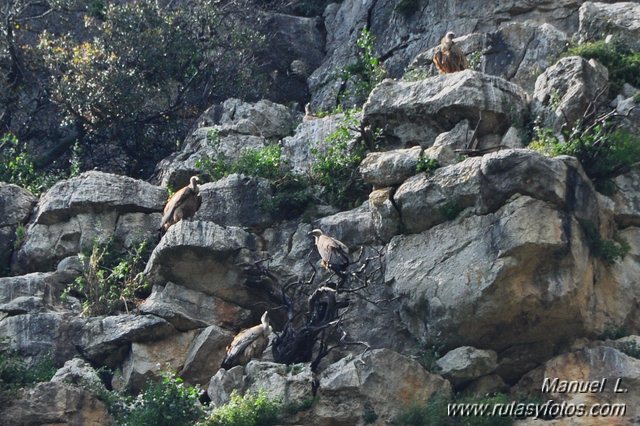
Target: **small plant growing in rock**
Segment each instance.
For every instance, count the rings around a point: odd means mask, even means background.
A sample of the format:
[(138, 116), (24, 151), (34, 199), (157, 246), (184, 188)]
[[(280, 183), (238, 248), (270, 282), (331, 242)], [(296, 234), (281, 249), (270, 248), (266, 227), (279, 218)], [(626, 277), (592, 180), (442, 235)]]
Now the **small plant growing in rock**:
[(201, 423), (202, 426), (268, 426), (277, 424), (281, 407), (280, 403), (269, 398), (264, 390), (254, 394), (249, 393), (244, 396), (240, 396), (235, 390), (231, 395), (231, 399), (229, 403), (223, 406), (214, 409), (211, 415), (208, 419)]
[(587, 243), (593, 255), (601, 259), (608, 264), (612, 264), (619, 260), (622, 260), (628, 253), (630, 249), (629, 243), (620, 235), (616, 234), (612, 240), (604, 239), (600, 234), (596, 226), (592, 221), (586, 220), (579, 220), (580, 223), (584, 231)]
[(141, 273), (143, 269), (149, 254), (149, 243), (144, 241), (127, 252), (124, 258), (116, 259), (113, 253), (113, 239), (103, 244), (95, 242), (90, 253), (80, 253), (79, 257), (84, 266), (83, 272), (63, 293), (63, 299), (71, 295), (78, 297), (83, 301), (83, 315), (92, 316), (115, 314), (123, 308), (128, 311), (128, 304), (132, 301), (142, 292), (148, 288), (148, 284)]
[(49, 381), (56, 371), (51, 354), (45, 354), (41, 356), (31, 365), (26, 362), (24, 357), (12, 350), (2, 350), (0, 353), (0, 400), (4, 399), (7, 395), (16, 390), (21, 388), (28, 387), (36, 383)]
[(418, 159), (416, 166), (416, 172), (420, 173), (425, 172), (426, 174), (430, 174), (441, 166), (436, 159), (431, 159), (421, 154)]
[(16, 228), (15, 233), (14, 250), (18, 250), (22, 245), (26, 237), (26, 227), (22, 224), (18, 224)]
[(442, 216), (447, 220), (453, 220), (461, 213), (463, 209), (457, 201), (449, 201), (439, 208), (438, 210), (441, 216)]
[(339, 95), (340, 104), (344, 104), (350, 99), (354, 98), (361, 104), (366, 98), (376, 85), (382, 81), (386, 75), (386, 71), (383, 66), (379, 58), (375, 53), (375, 38), (368, 28), (363, 28), (356, 42), (358, 49), (356, 62), (345, 67), (340, 71), (339, 76), (343, 83), (343, 88), (349, 87), (349, 83), (354, 87), (350, 90), (344, 91)]

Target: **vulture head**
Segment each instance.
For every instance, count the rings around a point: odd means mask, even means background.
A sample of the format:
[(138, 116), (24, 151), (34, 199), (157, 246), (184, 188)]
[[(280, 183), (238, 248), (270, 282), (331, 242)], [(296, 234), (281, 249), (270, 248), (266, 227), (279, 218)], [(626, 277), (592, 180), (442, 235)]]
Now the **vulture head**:
[(189, 186), (193, 192), (194, 191), (197, 194), (199, 191), (198, 182), (199, 184), (200, 180), (198, 176), (193, 176), (190, 178), (190, 182)]

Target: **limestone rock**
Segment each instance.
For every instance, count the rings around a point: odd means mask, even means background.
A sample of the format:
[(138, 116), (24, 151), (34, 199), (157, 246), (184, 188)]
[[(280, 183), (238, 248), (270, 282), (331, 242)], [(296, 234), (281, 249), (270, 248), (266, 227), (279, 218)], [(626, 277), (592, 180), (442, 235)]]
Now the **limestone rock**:
[[(630, 420), (633, 424), (640, 414), (638, 397), (640, 389), (640, 360), (631, 357), (611, 347), (599, 346), (559, 355), (523, 377), (514, 389), (515, 395), (539, 396), (546, 377), (549, 378), (549, 385), (554, 378), (561, 380), (589, 382), (606, 380), (603, 392), (563, 392), (559, 389), (550, 389), (550, 392), (542, 394), (543, 398), (553, 399), (559, 403), (576, 404), (584, 403), (588, 408), (597, 403), (602, 404), (626, 404), (626, 412), (623, 418), (625, 422)], [(614, 393), (615, 382), (620, 379), (619, 388), (626, 389), (626, 392)], [(617, 420), (615, 416), (607, 420)]]
[(450, 131), (444, 132), (437, 136), (432, 147), (448, 146), (455, 150), (456, 149), (463, 149), (467, 148), (473, 133), (473, 129), (469, 127), (469, 120), (462, 120), (455, 125)]
[(371, 211), (374, 227), (377, 238), (386, 243), (390, 241), (393, 236), (401, 233), (401, 222), (398, 210), (394, 204), (393, 197), (394, 192), (393, 188), (385, 188), (372, 191), (369, 196), (369, 207)]
[(146, 266), (145, 273), (152, 284), (164, 285), (168, 282), (210, 295), (243, 307), (253, 306), (260, 298), (259, 294), (244, 285), (247, 278), (245, 272), (238, 264), (244, 262), (243, 250), (255, 250), (256, 244), (254, 236), (237, 227), (223, 227), (211, 222), (193, 221), (180, 221), (169, 229), (153, 252)]
[(375, 187), (380, 188), (396, 185), (401, 183), (409, 177), (416, 174), (416, 167), (422, 151), (421, 147), (417, 146), (409, 149), (403, 149), (380, 152), (372, 152), (368, 154), (362, 162), (359, 167), (360, 172), (364, 180)]
[(59, 294), (64, 288), (69, 283), (73, 280), (73, 276), (62, 272), (50, 272), (46, 273), (33, 273), (20, 276), (0, 278), (0, 305), (8, 303), (15, 299), (22, 297), (36, 297), (44, 304), (53, 304), (53, 294)]
[(251, 360), (245, 367), (246, 381), (246, 391), (250, 391), (257, 392), (262, 389), (266, 391), (270, 398), (280, 398), (285, 403), (299, 403), (306, 399), (312, 398), (312, 388), (313, 376), (309, 364), (295, 364), (290, 366), (264, 361)]
[(463, 391), (465, 395), (481, 396), (488, 395), (492, 395), (498, 393), (508, 393), (509, 387), (499, 375), (495, 374), (491, 374), (479, 378), (473, 381), (466, 386)]
[(230, 329), (239, 329), (246, 325), (251, 313), (246, 310), (215, 297), (168, 282), (165, 286), (155, 284), (151, 295), (138, 307), (142, 313), (152, 314), (163, 318), (170, 322), (175, 328), (182, 331), (210, 326), (215, 324)]
[(251, 177), (233, 174), (215, 182), (200, 186), (200, 194), (202, 198), (202, 203), (193, 220), (211, 221), (224, 226), (264, 227), (272, 222), (271, 214), (266, 209), (264, 204), (271, 196), (271, 186), (267, 179)]
[(19, 225), (26, 223), (37, 200), (30, 192), (16, 185), (0, 182), (0, 276), (9, 268), (12, 253), (16, 242), (16, 230)]
[(62, 259), (86, 249), (90, 249), (96, 240), (103, 242), (113, 236), (120, 237), (119, 243), (127, 247), (145, 240), (153, 240), (157, 238), (161, 212), (167, 196), (166, 190), (132, 178), (92, 171), (58, 183), (42, 196), (33, 217), (28, 226), (25, 241), (18, 252), (13, 267), (14, 271), (19, 273), (51, 270)]
[(432, 146), (437, 135), (455, 128), (456, 124), (465, 119), (470, 121), (474, 127), (481, 115), (481, 121), (478, 130), (478, 137), (490, 134), (504, 134), (510, 126), (522, 126), (527, 109), (527, 95), (520, 87), (500, 78), (469, 70), (437, 76), (413, 82), (385, 80), (374, 89), (364, 107), (364, 119), (367, 123), (384, 129), (387, 134), (399, 140), (403, 146), (410, 145)]
[(477, 349), (470, 346), (462, 346), (450, 351), (435, 362), (439, 373), (452, 382), (456, 386), (491, 373), (497, 368), (497, 355), (495, 351)]
[[(595, 192), (590, 182), (575, 159), (568, 157), (549, 158), (528, 150), (504, 150), (481, 157), (473, 157), (451, 166), (439, 168), (430, 175), (420, 174), (408, 179), (398, 189), (394, 195), (394, 199), (406, 228), (410, 232), (420, 232), (455, 215), (469, 207), (475, 214), (484, 214), (495, 210), (514, 194), (524, 194), (562, 206), (571, 204), (571, 209), (581, 218), (598, 223), (597, 211), (592, 207), (597, 203)], [(569, 179), (572, 185), (566, 185)]]
[[(295, 133), (291, 136), (287, 137), (282, 140), (282, 156), (288, 163), (294, 173), (301, 174), (308, 173), (311, 169), (311, 164), (315, 157), (311, 151), (315, 149), (322, 150), (325, 145), (324, 142), (326, 138), (338, 130), (343, 124), (344, 118), (344, 114), (334, 114), (325, 117), (304, 121), (297, 127)], [(350, 132), (355, 138), (355, 133), (351, 131)]]
[(12, 400), (10, 404), (0, 408), (0, 414), (5, 424), (18, 426), (63, 424), (77, 426), (102, 426), (113, 422), (105, 406), (98, 398), (89, 391), (81, 387), (59, 382), (46, 382), (38, 384), (19, 398)]
[(211, 325), (200, 332), (197, 337), (193, 340), (187, 351), (183, 367), (180, 376), (191, 383), (197, 383), (203, 385), (208, 384), (215, 373), (219, 370), (226, 353), (226, 348), (234, 338), (234, 334), (215, 325)]
[(74, 358), (65, 362), (64, 366), (57, 370), (55, 374), (51, 379), (51, 382), (60, 382), (69, 383), (77, 385), (84, 385), (103, 386), (99, 376), (90, 364), (80, 358)]
[(211, 379), (207, 390), (207, 394), (211, 400), (211, 407), (217, 407), (229, 403), (231, 394), (235, 390), (242, 393), (245, 386), (244, 379), (244, 366), (235, 366), (229, 370), (219, 369), (217, 373)]
[(60, 341), (59, 336), (64, 336), (65, 323), (68, 319), (68, 315), (51, 312), (37, 312), (10, 316), (0, 320), (0, 336), (5, 336), (9, 338), (8, 344), (10, 348), (24, 356), (37, 356), (52, 353), (54, 361), (62, 362), (73, 357), (75, 350), (68, 342)]
[(126, 389), (136, 393), (142, 390), (148, 381), (156, 381), (160, 379), (162, 371), (172, 370), (173, 371), (178, 370), (184, 365), (187, 351), (191, 343), (197, 334), (197, 331), (193, 330), (187, 332), (179, 333), (169, 336), (164, 339), (151, 342), (132, 342), (130, 351), (122, 365), (122, 381), (119, 385)]
[(618, 189), (612, 197), (615, 202), (615, 220), (619, 227), (640, 226), (640, 172), (637, 170), (631, 170), (631, 171), (615, 178), (614, 182)]
[(442, 340), (448, 348), (465, 345), (501, 350), (518, 343), (561, 340), (598, 327), (586, 308), (592, 295), (593, 266), (577, 220), (552, 204), (524, 196), (518, 196), (495, 213), (458, 219), (453, 222), (444, 223), (420, 234), (394, 237), (388, 247), (386, 258), (386, 281), (392, 285), (397, 295), (402, 298), (404, 307), (401, 313), (412, 335), (427, 341)]
[(127, 314), (118, 316), (96, 317), (76, 320), (72, 327), (77, 331), (72, 335), (71, 340), (83, 356), (93, 363), (98, 363), (102, 362), (111, 367), (122, 361), (128, 350), (130, 344), (134, 342), (145, 342), (158, 340), (175, 333), (173, 326), (163, 319), (152, 315), (135, 315)]
[(378, 415), (378, 421), (389, 422), (402, 410), (414, 403), (419, 404), (426, 402), (433, 393), (448, 395), (451, 391), (450, 384), (439, 376), (429, 373), (416, 361), (387, 349), (368, 351), (357, 357), (347, 357), (331, 365), (320, 375), (319, 401), (313, 406), (313, 416), (318, 424), (329, 422), (345, 424), (356, 424), (361, 420), (365, 409), (370, 408)]
[[(533, 98), (532, 110), (535, 120), (544, 127), (548, 127), (557, 133), (565, 126), (569, 130), (581, 118), (589, 105), (608, 84), (608, 72), (606, 68), (594, 60), (588, 60), (575, 56), (563, 58), (547, 69), (537, 78)], [(602, 103), (602, 97), (598, 100)]]
[(341, 241), (353, 250), (358, 246), (374, 242), (375, 236), (371, 212), (367, 201), (361, 206), (351, 210), (324, 217), (314, 222), (314, 228), (320, 228), (327, 234)]
[(634, 2), (617, 2), (613, 4), (607, 4), (603, 2), (586, 2), (580, 7), (579, 14), (579, 19), (580, 25), (578, 33), (582, 42), (589, 41), (601, 40), (610, 35), (618, 38), (632, 49), (636, 50), (640, 50), (640, 5)]

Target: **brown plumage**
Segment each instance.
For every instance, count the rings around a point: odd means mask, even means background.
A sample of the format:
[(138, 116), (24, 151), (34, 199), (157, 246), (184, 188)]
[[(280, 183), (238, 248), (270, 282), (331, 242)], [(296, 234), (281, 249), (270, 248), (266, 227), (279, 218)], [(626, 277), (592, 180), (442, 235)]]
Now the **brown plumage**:
[(237, 334), (233, 340), (226, 348), (227, 352), (223, 361), (221, 367), (227, 369), (239, 365), (246, 365), (251, 359), (260, 357), (266, 348), (268, 343), (268, 336), (271, 330), (269, 324), (268, 313), (266, 310), (261, 318), (261, 324), (252, 327), (244, 330)]
[(464, 70), (468, 68), (468, 63), (466, 57), (462, 51), (454, 42), (455, 34), (449, 31), (441, 40), (440, 49), (433, 57), (433, 62), (440, 73), (451, 73)]
[(309, 234), (315, 236), (315, 243), (322, 260), (321, 265), (326, 268), (333, 271), (340, 275), (343, 274), (349, 264), (349, 249), (345, 244), (336, 239), (326, 235), (319, 229), (314, 229)]
[(161, 227), (165, 233), (172, 225), (183, 219), (187, 219), (193, 217), (201, 204), (201, 198), (198, 185), (199, 179), (196, 175), (190, 178), (190, 184), (173, 194), (169, 199), (164, 209)]

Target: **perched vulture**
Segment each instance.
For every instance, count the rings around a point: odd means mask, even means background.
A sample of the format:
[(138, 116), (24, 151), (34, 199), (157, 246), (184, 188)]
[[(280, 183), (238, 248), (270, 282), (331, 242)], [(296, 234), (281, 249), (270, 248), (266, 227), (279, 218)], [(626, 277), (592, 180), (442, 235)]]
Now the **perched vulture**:
[(268, 342), (268, 336), (271, 330), (268, 318), (268, 313), (266, 310), (261, 318), (261, 324), (252, 327), (244, 330), (237, 334), (233, 340), (226, 348), (226, 355), (222, 363), (221, 368), (229, 369), (237, 365), (246, 365), (251, 359), (259, 357), (263, 353), (267, 346)]
[(307, 103), (305, 106), (305, 114), (303, 118), (303, 121), (309, 121), (314, 120), (318, 118), (317, 116), (313, 114), (313, 111), (310, 103)]
[(326, 235), (319, 229), (314, 229), (309, 234), (315, 236), (315, 243), (322, 260), (321, 262), (322, 266), (337, 273), (338, 275), (342, 275), (349, 264), (349, 250), (347, 246), (338, 240)]
[(179, 190), (170, 197), (164, 209), (164, 214), (162, 220), (161, 227), (165, 233), (172, 225), (183, 219), (187, 219), (193, 217), (201, 204), (201, 198), (198, 186), (199, 178), (196, 176), (191, 176), (189, 185)]
[(441, 40), (440, 49), (433, 57), (433, 62), (440, 73), (451, 73), (464, 70), (468, 68), (468, 63), (466, 57), (460, 48), (453, 41), (455, 34), (449, 31)]

